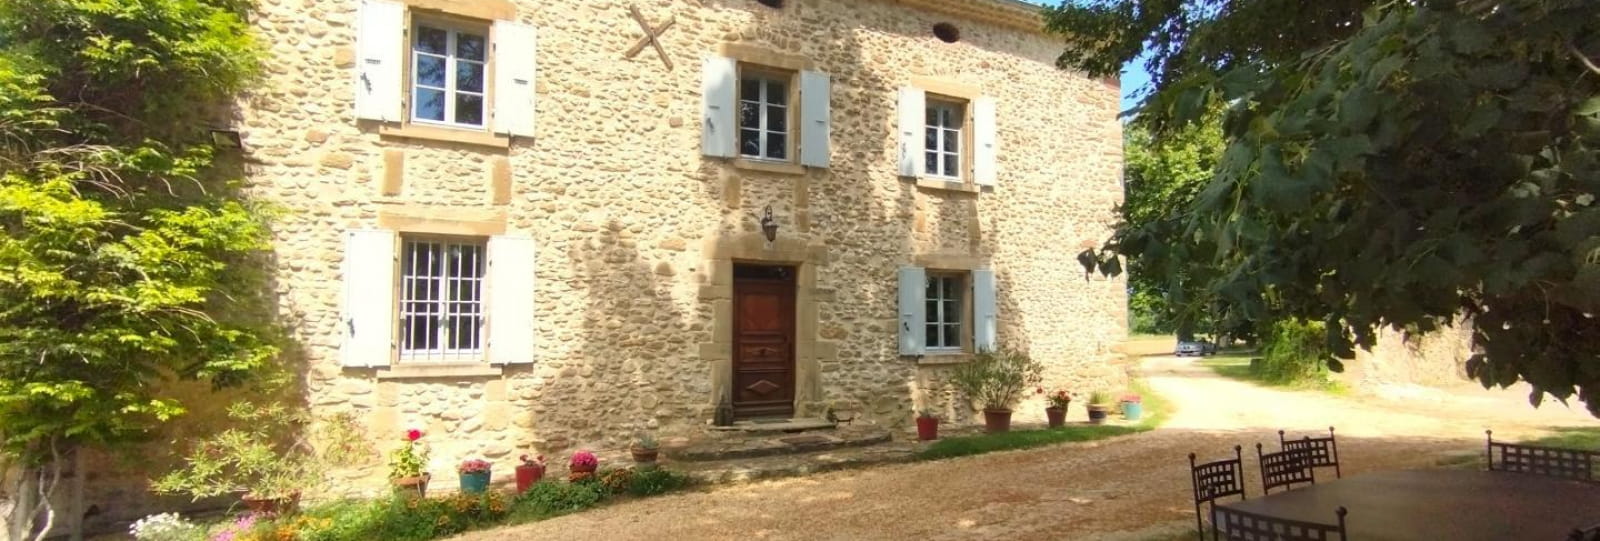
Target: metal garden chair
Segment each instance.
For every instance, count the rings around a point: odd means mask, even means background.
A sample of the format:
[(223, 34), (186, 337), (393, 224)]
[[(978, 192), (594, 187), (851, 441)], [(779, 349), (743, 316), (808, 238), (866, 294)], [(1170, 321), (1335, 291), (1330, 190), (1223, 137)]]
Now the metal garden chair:
[(1205, 539), (1205, 529), (1204, 516), (1201, 512), (1202, 504), (1208, 503), (1213, 514), (1217, 510), (1216, 499), (1236, 495), (1242, 500), (1247, 499), (1242, 464), (1242, 446), (1235, 445), (1235, 458), (1215, 461), (1196, 465), (1196, 454), (1192, 453), (1188, 455), (1191, 470), (1197, 526), (1197, 534), (1201, 541)]
[(1486, 430), (1489, 470), (1515, 472), (1557, 477), (1589, 482), (1597, 482), (1594, 472), (1594, 466), (1600, 456), (1600, 452), (1552, 447), (1515, 444), (1496, 442), (1492, 439), (1492, 430)]
[(1320, 437), (1314, 438), (1308, 436), (1301, 439), (1293, 440), (1286, 439), (1284, 430), (1279, 430), (1281, 450), (1285, 451), (1298, 450), (1306, 452), (1311, 467), (1331, 467), (1335, 469), (1336, 478), (1342, 478), (1342, 474), (1334, 431), (1334, 427), (1330, 426), (1328, 432), (1328, 436), (1324, 438)]
[(1300, 483), (1315, 484), (1315, 475), (1306, 451), (1302, 450), (1288, 450), (1272, 453), (1265, 453), (1262, 444), (1257, 443), (1258, 454), (1264, 494), (1270, 494), (1271, 489), (1279, 487), (1291, 488)]
[(1223, 539), (1231, 541), (1317, 541), (1346, 540), (1346, 521), (1347, 509), (1341, 506), (1336, 511), (1337, 523), (1329, 524), (1283, 519), (1221, 507), (1213, 510), (1215, 528), (1212, 540)]

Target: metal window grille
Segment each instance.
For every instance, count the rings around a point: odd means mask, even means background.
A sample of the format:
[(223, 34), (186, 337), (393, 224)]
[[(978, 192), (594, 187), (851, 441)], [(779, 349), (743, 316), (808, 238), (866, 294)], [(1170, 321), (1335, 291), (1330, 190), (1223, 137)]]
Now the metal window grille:
[(962, 306), (961, 276), (929, 276), (927, 290), (925, 296), (927, 320), (927, 348), (932, 349), (954, 350), (961, 348)]
[(961, 178), (961, 154), (963, 122), (963, 107), (957, 104), (943, 103), (930, 103), (926, 110), (925, 170), (928, 175), (949, 178)]
[(402, 359), (421, 361), (475, 360), (482, 356), (482, 332), (484, 320), (483, 295), (486, 250), (483, 242), (434, 239), (406, 239), (403, 243), (401, 258), (400, 350)]
[(762, 76), (746, 76), (740, 80), (740, 151), (742, 156), (772, 160), (787, 160), (788, 138), (788, 100), (789, 96), (787, 81)]

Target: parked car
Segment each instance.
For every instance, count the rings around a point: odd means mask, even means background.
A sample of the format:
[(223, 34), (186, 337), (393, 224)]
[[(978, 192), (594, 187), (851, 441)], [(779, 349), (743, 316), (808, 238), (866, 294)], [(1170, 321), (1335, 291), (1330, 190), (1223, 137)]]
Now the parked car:
[(1196, 341), (1179, 341), (1175, 349), (1174, 355), (1179, 357), (1188, 356), (1202, 356), (1206, 354), (1204, 343)]

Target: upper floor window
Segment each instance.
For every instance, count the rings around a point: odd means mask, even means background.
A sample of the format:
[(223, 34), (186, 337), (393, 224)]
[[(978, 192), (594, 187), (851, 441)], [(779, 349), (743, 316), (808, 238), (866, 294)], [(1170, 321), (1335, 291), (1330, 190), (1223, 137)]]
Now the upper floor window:
[(487, 44), (486, 29), (453, 26), (431, 21), (417, 23), (413, 33), (411, 74), (412, 122), (442, 124), (482, 129), (485, 123)]
[(935, 101), (930, 99), (926, 108), (925, 150), (925, 172), (930, 176), (957, 179), (962, 178), (962, 147), (965, 112), (964, 104), (940, 101)]
[(401, 296), (399, 317), (401, 358), (407, 360), (477, 360), (483, 353), (484, 297), (484, 280), (486, 266), (486, 243), (479, 239), (424, 237), (403, 238), (400, 259)]
[(790, 79), (762, 72), (741, 74), (739, 102), (739, 134), (740, 154), (746, 157), (768, 160), (785, 161), (789, 160), (789, 97)]

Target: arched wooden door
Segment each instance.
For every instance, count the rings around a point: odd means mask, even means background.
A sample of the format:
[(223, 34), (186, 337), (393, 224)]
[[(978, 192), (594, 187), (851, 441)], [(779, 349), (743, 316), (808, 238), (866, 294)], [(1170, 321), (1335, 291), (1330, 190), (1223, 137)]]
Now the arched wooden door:
[(737, 264), (734, 270), (734, 293), (732, 405), (737, 418), (772, 417), (792, 417), (794, 410), (795, 388), (795, 338), (796, 332), (795, 267)]

